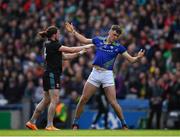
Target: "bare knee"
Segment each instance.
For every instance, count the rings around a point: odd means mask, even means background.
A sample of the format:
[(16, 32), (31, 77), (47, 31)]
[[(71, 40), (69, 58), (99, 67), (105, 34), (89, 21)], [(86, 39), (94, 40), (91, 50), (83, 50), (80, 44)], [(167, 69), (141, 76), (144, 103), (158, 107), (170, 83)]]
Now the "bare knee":
[(44, 96), (42, 100), (43, 104), (47, 106), (48, 104), (49, 106), (50, 101), (50, 97), (46, 96)]
[(51, 100), (49, 101), (52, 103), (56, 105), (58, 104), (59, 100), (59, 96), (53, 96)]
[(50, 101), (50, 99), (46, 99), (45, 101), (44, 99), (44, 103), (47, 107), (49, 105)]

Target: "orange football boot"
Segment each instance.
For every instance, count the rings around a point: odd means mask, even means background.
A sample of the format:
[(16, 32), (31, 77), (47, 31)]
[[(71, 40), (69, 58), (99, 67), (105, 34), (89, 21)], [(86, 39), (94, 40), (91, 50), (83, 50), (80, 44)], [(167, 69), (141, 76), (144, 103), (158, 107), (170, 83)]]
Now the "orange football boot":
[(37, 126), (33, 123), (32, 124), (29, 120), (26, 124), (26, 127), (32, 130), (38, 130)]
[(52, 125), (47, 127), (46, 126), (45, 130), (52, 131), (56, 131), (61, 130), (57, 128)]

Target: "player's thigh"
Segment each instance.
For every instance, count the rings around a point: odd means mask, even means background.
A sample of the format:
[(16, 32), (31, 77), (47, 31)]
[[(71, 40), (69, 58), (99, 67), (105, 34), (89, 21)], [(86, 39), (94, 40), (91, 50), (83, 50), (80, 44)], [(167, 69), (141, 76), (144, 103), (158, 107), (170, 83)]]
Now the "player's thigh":
[(86, 82), (84, 86), (84, 87), (83, 91), (82, 96), (88, 98), (88, 99), (96, 92), (97, 88), (97, 87), (92, 84), (88, 82)]
[(49, 92), (45, 91), (44, 92), (43, 98), (46, 100), (50, 100), (50, 97)]
[(56, 102), (59, 98), (59, 89), (50, 89), (49, 91), (50, 99), (52, 100), (56, 100)]
[(103, 88), (108, 87), (114, 86), (115, 85), (114, 80), (113, 72), (111, 71), (105, 71), (104, 73), (103, 71), (102, 80), (101, 80)]
[(101, 83), (101, 73), (100, 72), (93, 68), (93, 70), (89, 76), (87, 80), (87, 82), (88, 82), (95, 86), (95, 87), (99, 87)]
[(105, 93), (107, 98), (108, 98), (108, 101), (113, 102), (111, 101), (116, 101), (116, 93), (115, 86), (108, 86), (110, 87), (105, 87), (104, 90)]

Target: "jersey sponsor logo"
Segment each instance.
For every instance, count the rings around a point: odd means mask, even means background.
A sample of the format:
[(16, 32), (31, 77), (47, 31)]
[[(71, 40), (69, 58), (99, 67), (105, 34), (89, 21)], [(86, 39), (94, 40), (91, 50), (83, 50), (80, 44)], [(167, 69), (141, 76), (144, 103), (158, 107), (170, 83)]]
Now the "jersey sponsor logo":
[(115, 51), (111, 50), (101, 48), (99, 49), (106, 52), (110, 52), (113, 53)]
[(106, 52), (110, 52), (113, 53), (114, 52), (114, 48), (113, 47), (111, 48), (112, 47), (108, 48), (107, 46), (102, 46), (104, 47), (101, 47), (98, 49)]

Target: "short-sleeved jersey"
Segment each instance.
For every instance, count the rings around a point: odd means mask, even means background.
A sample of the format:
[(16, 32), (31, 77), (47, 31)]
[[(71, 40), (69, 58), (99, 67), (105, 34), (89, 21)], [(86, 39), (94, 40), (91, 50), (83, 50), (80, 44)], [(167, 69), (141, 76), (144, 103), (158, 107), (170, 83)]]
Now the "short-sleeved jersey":
[(51, 72), (58, 73), (62, 73), (62, 52), (59, 51), (60, 46), (61, 48), (61, 43), (58, 41), (47, 40), (44, 44), (44, 50), (45, 66), (45, 70)]
[(92, 41), (96, 48), (95, 59), (94, 57), (93, 65), (95, 65), (99, 66), (108, 70), (113, 70), (114, 63), (116, 58), (118, 54), (121, 54), (126, 51), (126, 48), (123, 46), (118, 42), (114, 42), (110, 44), (107, 44), (106, 41), (107, 38), (105, 37), (94, 37), (92, 40)]

